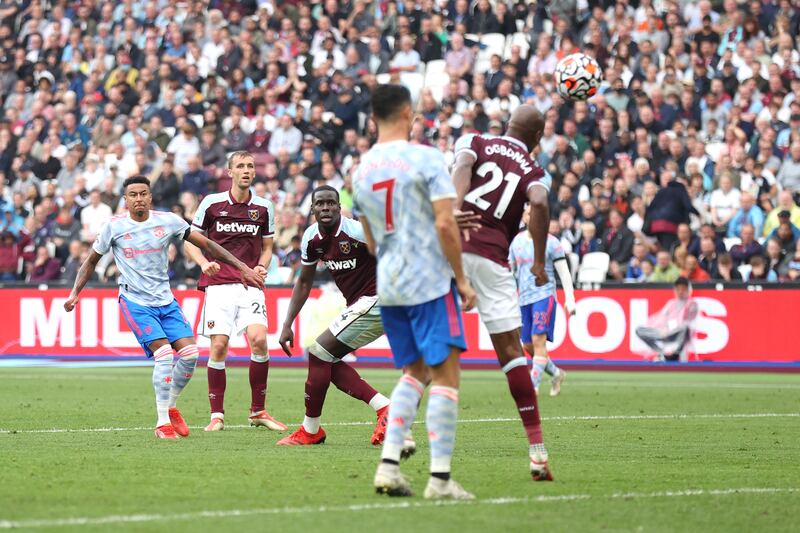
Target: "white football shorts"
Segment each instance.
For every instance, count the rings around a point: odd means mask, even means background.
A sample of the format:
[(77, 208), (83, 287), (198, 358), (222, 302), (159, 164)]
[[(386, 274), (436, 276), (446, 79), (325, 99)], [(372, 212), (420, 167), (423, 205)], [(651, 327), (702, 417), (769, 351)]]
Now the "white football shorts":
[(240, 335), (251, 325), (268, 325), (264, 291), (255, 287), (246, 287), (241, 284), (208, 285), (205, 291), (205, 298), (198, 328), (198, 334), (207, 337), (214, 335), (225, 335), (229, 337)]
[[(354, 350), (362, 347), (379, 338), (384, 332), (377, 296), (362, 296), (352, 305), (344, 310), (333, 322), (328, 329), (339, 341)], [(310, 350), (321, 359), (334, 362), (339, 360), (334, 357), (322, 346), (317, 341)]]
[(480, 318), (490, 334), (497, 334), (515, 330), (521, 327), (522, 323), (519, 305), (516, 281), (510, 270), (493, 261), (475, 254), (463, 253), (462, 258), (463, 267), (466, 275), (477, 294), (477, 307)]

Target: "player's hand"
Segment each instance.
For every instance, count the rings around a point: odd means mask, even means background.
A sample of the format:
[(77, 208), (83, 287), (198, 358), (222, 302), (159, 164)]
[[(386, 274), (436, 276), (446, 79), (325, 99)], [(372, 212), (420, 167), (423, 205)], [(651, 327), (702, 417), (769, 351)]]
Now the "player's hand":
[(462, 302), (462, 306), (464, 311), (469, 311), (475, 307), (477, 299), (476, 293), (468, 281), (466, 280), (461, 283), (457, 283), (457, 290), (461, 298)]
[(547, 273), (546, 273), (544, 264), (538, 264), (535, 262), (531, 269), (531, 273), (535, 276), (535, 280), (536, 286), (542, 286), (548, 283), (549, 279)]
[(220, 272), (220, 265), (216, 262), (209, 262), (201, 267), (203, 274), (209, 276), (213, 276)]
[(290, 326), (284, 325), (280, 336), (279, 343), (287, 356), (292, 357), (292, 353), (290, 349), (294, 347), (294, 334)]
[(462, 233), (465, 242), (469, 241), (470, 232), (479, 229), (481, 226), (478, 220), (480, 219), (480, 215), (470, 211), (465, 211), (455, 210), (454, 215), (458, 226)]
[(570, 301), (565, 302), (565, 309), (566, 311), (568, 316), (575, 316), (576, 312), (576, 305), (575, 301), (570, 300)]
[(76, 305), (78, 300), (78, 296), (77, 295), (73, 295), (71, 294), (69, 298), (65, 301), (64, 306), (64, 308), (66, 312), (72, 312)]
[(253, 270), (260, 276), (265, 280), (268, 274), (266, 268), (265, 268), (261, 265), (257, 265)]
[(245, 267), (241, 274), (242, 281), (245, 286), (251, 286), (256, 287), (260, 289), (264, 289), (264, 282), (263, 278), (252, 269)]

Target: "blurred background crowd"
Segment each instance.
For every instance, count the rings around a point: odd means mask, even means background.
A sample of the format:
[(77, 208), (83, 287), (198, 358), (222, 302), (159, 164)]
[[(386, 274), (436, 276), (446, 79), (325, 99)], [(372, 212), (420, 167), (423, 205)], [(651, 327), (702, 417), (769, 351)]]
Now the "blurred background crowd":
[[(310, 222), (310, 190), (325, 183), (340, 189), (345, 215), (352, 209), (350, 173), (376, 137), (368, 109), (370, 92), (378, 83), (399, 82), (411, 88), (419, 115), (410, 141), (438, 147), (451, 162), (454, 140), (468, 132), (502, 133), (510, 113), (521, 103), (534, 104), (548, 119), (537, 159), (553, 177), (550, 229), (569, 251), (574, 271), (592, 267), (608, 280), (672, 282), (681, 274), (692, 280), (787, 282), (800, 277), (800, 54), (797, 43), (800, 9), (797, 1), (677, 0), (559, 1), (449, 0), (195, 1), (0, 0), (0, 281), (72, 282), (100, 227), (122, 208), (120, 185), (127, 176), (143, 173), (152, 180), (155, 206), (191, 219), (203, 195), (230, 188), (225, 171), (227, 153), (244, 149), (255, 153), (258, 177), (254, 190), (275, 203), (277, 229), (271, 283), (288, 282), (299, 266), (300, 235)], [(606, 75), (599, 94), (588, 102), (566, 103), (552, 89), (556, 61), (578, 50), (596, 58)], [(170, 249), (170, 277), (178, 283), (193, 283), (200, 271), (176, 247)], [(114, 280), (114, 261), (103, 262), (96, 275), (99, 281)]]

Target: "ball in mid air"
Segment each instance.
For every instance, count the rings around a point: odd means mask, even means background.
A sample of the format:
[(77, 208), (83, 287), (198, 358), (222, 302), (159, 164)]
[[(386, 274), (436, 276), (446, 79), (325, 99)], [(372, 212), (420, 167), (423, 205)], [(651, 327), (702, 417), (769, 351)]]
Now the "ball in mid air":
[(558, 62), (555, 71), (556, 90), (564, 99), (572, 101), (583, 101), (595, 95), (603, 78), (602, 70), (595, 59), (582, 53), (576, 53), (565, 57)]

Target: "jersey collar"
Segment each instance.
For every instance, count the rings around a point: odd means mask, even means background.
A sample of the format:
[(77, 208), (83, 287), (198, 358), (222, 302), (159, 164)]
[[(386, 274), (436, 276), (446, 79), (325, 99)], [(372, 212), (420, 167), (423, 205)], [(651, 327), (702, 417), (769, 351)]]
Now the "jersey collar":
[(527, 153), (528, 153), (528, 149), (527, 147), (523, 142), (516, 138), (505, 135), (504, 135), (500, 137), (505, 140), (516, 144), (522, 148)]
[[(344, 217), (340, 215), (340, 220), (337, 228), (335, 233), (331, 234), (335, 237), (337, 237), (340, 235), (342, 228)], [(321, 226), (318, 222), (317, 225), (317, 235), (321, 238), (325, 237), (324, 236), (321, 231)]]
[[(253, 191), (251, 187), (249, 190), (249, 198), (247, 202), (242, 202), (248, 204), (246, 205), (251, 205), (253, 202), (254, 196), (255, 196)], [(230, 189), (228, 191), (228, 201), (230, 205), (236, 204), (237, 203), (233, 197), (232, 196)]]

